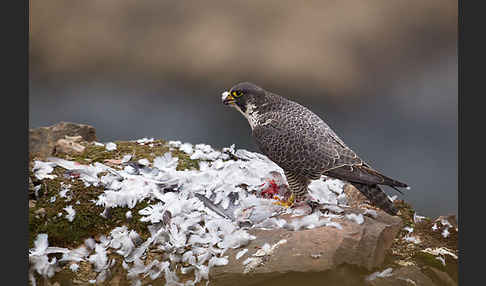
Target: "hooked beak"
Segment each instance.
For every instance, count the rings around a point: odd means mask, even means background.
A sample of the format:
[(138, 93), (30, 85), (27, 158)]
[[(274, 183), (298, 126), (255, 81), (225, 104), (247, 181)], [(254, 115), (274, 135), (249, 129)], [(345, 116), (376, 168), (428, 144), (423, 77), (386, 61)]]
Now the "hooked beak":
[(236, 103), (235, 102), (235, 98), (227, 91), (226, 91), (222, 93), (222, 101), (224, 105), (228, 105)]

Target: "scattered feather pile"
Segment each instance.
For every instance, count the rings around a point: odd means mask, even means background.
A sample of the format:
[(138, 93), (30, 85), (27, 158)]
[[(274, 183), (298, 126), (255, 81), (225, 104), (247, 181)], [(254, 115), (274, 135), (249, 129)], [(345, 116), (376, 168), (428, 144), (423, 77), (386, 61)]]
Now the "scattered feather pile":
[[(55, 166), (67, 169), (87, 186), (101, 186), (105, 190), (93, 203), (106, 209), (102, 216), (111, 208), (124, 207), (132, 208), (145, 199), (151, 203), (139, 212), (142, 222), (147, 222), (151, 237), (144, 241), (134, 230), (130, 230), (125, 226), (116, 227), (110, 234), (96, 242), (92, 239), (87, 239), (84, 246), (73, 250), (48, 246), (48, 234), (39, 234), (35, 242), (35, 247), (29, 251), (30, 277), (34, 281), (34, 271), (44, 277), (51, 277), (59, 270), (58, 263), (62, 261), (75, 262), (69, 266), (72, 271), (78, 271), (77, 261), (89, 261), (97, 273), (96, 283), (105, 281), (116, 261), (109, 258), (107, 250), (116, 253), (123, 258), (122, 264), (134, 284), (140, 283), (142, 278), (149, 277), (153, 279), (164, 278), (167, 285), (194, 285), (203, 280), (208, 280), (210, 268), (228, 264), (228, 257), (224, 255), (227, 250), (243, 247), (255, 238), (246, 231), (251, 227), (270, 228), (284, 228), (295, 230), (325, 226), (341, 228), (332, 218), (342, 216), (317, 212), (288, 222), (274, 216), (291, 210), (274, 204), (275, 200), (263, 198), (259, 195), (270, 178), (281, 186), (285, 184), (283, 170), (263, 155), (240, 149), (236, 151), (234, 145), (219, 152), (206, 144), (194, 145), (171, 140), (169, 147), (186, 153), (194, 160), (199, 160), (200, 170), (176, 170), (179, 159), (168, 152), (150, 162), (145, 159), (131, 162), (131, 155), (127, 154), (121, 160), (123, 167), (116, 169), (100, 163), (85, 165), (58, 158), (49, 158), (47, 162), (35, 161), (33, 172), (38, 179), (50, 179), (56, 176), (50, 174)], [(346, 200), (341, 180), (329, 179), (317, 180), (310, 185), (310, 193), (318, 203), (335, 205)], [(66, 219), (73, 222), (76, 212), (70, 204), (64, 210)], [(145, 259), (151, 250), (164, 255), (145, 265)], [(63, 198), (69, 198), (70, 185), (64, 185), (58, 195)], [(185, 274), (193, 274), (194, 279), (182, 282), (178, 276), (179, 272)], [(363, 223), (363, 215), (354, 215), (346, 217), (359, 224)], [(135, 141), (139, 144), (151, 145), (154, 139), (143, 138)], [(262, 253), (272, 252), (278, 245), (262, 247)], [(64, 256), (58, 261), (47, 256), (53, 253), (60, 253)], [(116, 150), (115, 143), (107, 143), (106, 150)], [(239, 251), (236, 258), (241, 258), (247, 250)], [(132, 211), (128, 211), (125, 218), (133, 219)], [(335, 210), (343, 212), (338, 206), (334, 206)]]

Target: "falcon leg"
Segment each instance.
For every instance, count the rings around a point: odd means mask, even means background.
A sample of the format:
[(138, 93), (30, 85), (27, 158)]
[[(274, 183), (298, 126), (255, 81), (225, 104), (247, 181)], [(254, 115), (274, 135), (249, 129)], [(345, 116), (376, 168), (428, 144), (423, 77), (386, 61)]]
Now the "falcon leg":
[(279, 201), (275, 203), (286, 207), (291, 207), (297, 205), (295, 204), (299, 205), (303, 202), (307, 201), (307, 188), (311, 180), (306, 177), (297, 175), (291, 172), (284, 170), (285, 176), (286, 176), (290, 191), (291, 191), (291, 195), (288, 200)]

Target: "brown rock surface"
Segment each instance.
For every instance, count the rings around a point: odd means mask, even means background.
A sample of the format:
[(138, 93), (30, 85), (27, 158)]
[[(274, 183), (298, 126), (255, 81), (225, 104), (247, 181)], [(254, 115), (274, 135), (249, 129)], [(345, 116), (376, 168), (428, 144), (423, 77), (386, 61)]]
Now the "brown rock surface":
[(458, 285), (446, 272), (439, 270), (438, 269), (433, 267), (425, 266), (423, 272), (429, 276), (437, 285), (454, 286)]
[(58, 124), (46, 127), (42, 127), (34, 129), (30, 129), (29, 134), (29, 151), (31, 157), (45, 157), (52, 154), (59, 139), (65, 139), (65, 136), (81, 136), (83, 140), (90, 142), (96, 140), (96, 132), (95, 128), (89, 125), (66, 122), (60, 122)]
[[(308, 230), (292, 231), (284, 229), (269, 230), (255, 229), (249, 232), (257, 237), (246, 247), (249, 251), (238, 260), (234, 257), (241, 249), (230, 250), (224, 255), (228, 255), (229, 265), (211, 268), (210, 279), (214, 285), (251, 285), (275, 277), (294, 272), (309, 273), (321, 272), (335, 269), (342, 265), (352, 265), (370, 270), (381, 265), (384, 260), (386, 252), (391, 245), (401, 226), (401, 218), (389, 216), (381, 211), (376, 219), (364, 217), (364, 223), (360, 225), (347, 219), (333, 219), (341, 225), (342, 229), (326, 226)], [(255, 257), (256, 252), (266, 243), (276, 247), (271, 254)], [(243, 262), (250, 257), (255, 260), (243, 266)]]
[(57, 140), (57, 141), (54, 148), (54, 153), (58, 154), (59, 153), (63, 153), (67, 154), (72, 153), (77, 153), (79, 154), (83, 152), (85, 148), (84, 146), (78, 143), (78, 142), (82, 140), (82, 136), (65, 136), (65, 139), (61, 139)]

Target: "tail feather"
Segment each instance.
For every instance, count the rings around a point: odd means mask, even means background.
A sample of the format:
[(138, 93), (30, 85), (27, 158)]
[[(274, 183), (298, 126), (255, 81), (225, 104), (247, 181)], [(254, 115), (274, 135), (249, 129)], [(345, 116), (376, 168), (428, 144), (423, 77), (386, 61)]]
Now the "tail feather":
[(406, 188), (408, 187), (408, 185), (399, 181), (386, 176), (377, 171), (373, 169), (368, 166), (361, 166), (361, 168), (360, 169), (376, 176), (382, 178), (383, 182), (379, 184), (387, 185), (395, 189), (397, 188), (395, 187)]
[(326, 175), (348, 181), (353, 182), (370, 185), (378, 184), (381, 185), (387, 185), (393, 188), (406, 188), (409, 186), (406, 184), (386, 176), (371, 168), (366, 165), (352, 166), (346, 165), (341, 167), (324, 172), (324, 175)]
[(396, 215), (398, 211), (394, 206), (393, 202), (389, 199), (386, 193), (380, 189), (379, 185), (370, 185), (352, 182), (350, 183), (355, 187), (364, 195), (370, 200), (372, 204), (378, 207), (386, 212), (391, 215)]

